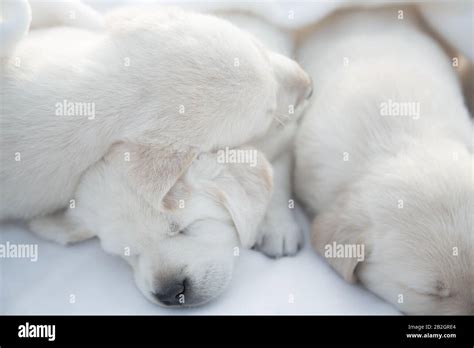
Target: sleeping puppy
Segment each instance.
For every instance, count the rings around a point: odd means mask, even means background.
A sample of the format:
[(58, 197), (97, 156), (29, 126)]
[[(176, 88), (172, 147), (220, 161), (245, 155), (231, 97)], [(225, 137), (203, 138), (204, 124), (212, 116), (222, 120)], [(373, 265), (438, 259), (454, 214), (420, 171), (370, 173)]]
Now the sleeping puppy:
[[(0, 219), (17, 218), (27, 219), (52, 213), (67, 206), (84, 172), (107, 154), (112, 144), (120, 141), (149, 146), (155, 158), (176, 158), (172, 165), (154, 179), (160, 182), (161, 191), (155, 193), (161, 198), (174, 185), (178, 177), (197, 154), (226, 146), (237, 146), (263, 135), (277, 116), (288, 109), (288, 99), (298, 111), (302, 106), (298, 103), (308, 91), (309, 79), (296, 62), (268, 50), (257, 39), (226, 21), (212, 16), (163, 7), (156, 9), (120, 9), (106, 17), (106, 31), (98, 32), (68, 27), (58, 27), (33, 30), (17, 43), (8, 58), (1, 59), (2, 105), (0, 124), (0, 186), (2, 199), (0, 203)], [(11, 22), (27, 24), (30, 12), (24, 1), (15, 2), (7, 1), (3, 26)], [(27, 29), (19, 27), (9, 33), (18, 38)], [(9, 17), (11, 6), (16, 6), (16, 21)], [(149, 164), (143, 157), (139, 166), (146, 171)]]
[(326, 21), (304, 42), (298, 54), (302, 64), (314, 78), (319, 92), (299, 127), (295, 147), (296, 154), (295, 187), (298, 196), (315, 218), (312, 225), (312, 243), (315, 248), (346, 281), (359, 281), (372, 291), (408, 314), (474, 314), (474, 281), (473, 222), (474, 200), (472, 138), (472, 127), (459, 84), (450, 60), (432, 40), (417, 28), (409, 13), (405, 10), (400, 20), (400, 9), (387, 9), (370, 12), (342, 12)]
[[(280, 96), (282, 104), (286, 103), (287, 107), (281, 114), (276, 115), (275, 119), (267, 132), (261, 137), (250, 143), (264, 153), (267, 159), (271, 161), (274, 172), (274, 191), (263, 222), (260, 227), (256, 248), (271, 257), (291, 256), (296, 254), (303, 245), (303, 237), (302, 232), (294, 217), (291, 207), (292, 196), (291, 187), (291, 173), (293, 162), (292, 148), (298, 122), (311, 97), (312, 91), (312, 84), (310, 79), (306, 95), (301, 95), (297, 102), (299, 106), (296, 110), (292, 103), (294, 99), (284, 95)], [(288, 57), (294, 56), (294, 39), (290, 33), (251, 13), (236, 11), (219, 11), (215, 14), (228, 20), (243, 30), (247, 31), (254, 35), (262, 42), (273, 51)], [(295, 94), (299, 87), (294, 86)], [(302, 74), (301, 79), (306, 78)]]
[[(78, 186), (73, 207), (50, 216), (34, 218), (30, 223), (31, 229), (42, 237), (64, 244), (71, 243), (98, 236), (105, 251), (122, 257), (133, 267), (137, 287), (152, 302), (167, 306), (196, 305), (209, 301), (221, 293), (231, 280), (234, 261), (239, 253), (238, 247), (250, 248), (255, 242), (257, 228), (264, 215), (271, 194), (272, 182), (272, 169), (263, 155), (251, 148), (239, 149), (251, 153), (254, 162), (237, 164), (223, 163), (219, 153), (204, 153), (199, 155), (163, 197), (159, 181), (154, 180), (165, 167), (161, 158), (157, 158), (149, 147), (126, 144), (119, 144), (114, 146), (107, 156), (98, 162), (85, 173)], [(145, 156), (151, 165), (143, 170), (140, 162)], [(172, 167), (179, 158), (169, 158)], [(139, 184), (135, 179), (137, 175), (141, 178)]]

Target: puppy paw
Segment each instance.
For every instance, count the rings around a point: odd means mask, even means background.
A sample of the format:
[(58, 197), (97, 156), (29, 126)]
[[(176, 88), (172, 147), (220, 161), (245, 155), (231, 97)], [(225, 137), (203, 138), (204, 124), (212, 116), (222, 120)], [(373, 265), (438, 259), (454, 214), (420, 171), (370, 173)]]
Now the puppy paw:
[(83, 228), (63, 213), (58, 213), (51, 215), (38, 217), (33, 219), (29, 222), (29, 227), (32, 232), (43, 238), (57, 243), (62, 245), (66, 245), (82, 241), (94, 237), (93, 233)]
[(273, 219), (266, 217), (261, 226), (258, 239), (254, 249), (260, 251), (266, 255), (273, 258), (278, 258), (286, 256), (293, 256), (302, 248), (304, 240), (302, 231), (292, 216), (291, 216), (286, 219)]

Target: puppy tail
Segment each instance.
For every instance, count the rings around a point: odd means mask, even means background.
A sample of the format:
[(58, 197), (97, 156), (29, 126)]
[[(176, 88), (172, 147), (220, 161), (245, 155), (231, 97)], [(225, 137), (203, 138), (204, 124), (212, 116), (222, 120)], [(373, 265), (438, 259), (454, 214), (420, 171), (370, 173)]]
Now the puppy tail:
[(27, 33), (31, 24), (31, 8), (27, 0), (1, 0), (1, 6), (2, 12), (0, 20), (0, 36), (1, 40), (0, 51), (0, 58), (6, 58), (11, 56), (16, 46)]

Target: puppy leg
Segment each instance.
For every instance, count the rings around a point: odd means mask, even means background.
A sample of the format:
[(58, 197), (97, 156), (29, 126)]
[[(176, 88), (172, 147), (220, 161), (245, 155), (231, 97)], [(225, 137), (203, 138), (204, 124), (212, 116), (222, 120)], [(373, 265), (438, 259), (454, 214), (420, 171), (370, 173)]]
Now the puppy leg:
[(31, 220), (30, 219), (29, 226), (32, 231), (41, 237), (54, 242), (64, 245), (79, 242), (93, 237), (96, 235), (84, 227), (82, 225), (69, 211), (62, 211), (50, 215), (38, 217)]
[(293, 214), (288, 205), (291, 193), (291, 152), (287, 151), (275, 160), (273, 164), (274, 168), (274, 192), (264, 219), (261, 225), (257, 241), (255, 248), (270, 257), (278, 258), (284, 256), (294, 255), (299, 251), (303, 244), (303, 235), (301, 230), (295, 219)]

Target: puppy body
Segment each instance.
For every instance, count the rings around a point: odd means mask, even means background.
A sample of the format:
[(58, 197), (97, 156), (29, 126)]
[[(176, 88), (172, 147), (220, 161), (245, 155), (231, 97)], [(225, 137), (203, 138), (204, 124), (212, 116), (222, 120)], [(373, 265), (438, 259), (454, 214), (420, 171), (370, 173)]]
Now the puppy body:
[[(472, 220), (474, 190), (472, 178), (472, 128), (459, 85), (449, 59), (432, 40), (416, 28), (408, 11), (400, 21), (398, 9), (370, 12), (342, 12), (322, 23), (319, 29), (305, 41), (298, 54), (303, 66), (314, 78), (318, 93), (299, 127), (296, 143), (295, 189), (298, 197), (314, 217), (312, 239), (315, 248), (348, 281), (359, 280), (371, 290), (408, 313), (474, 313), (473, 239), (474, 235)], [(343, 245), (365, 245), (365, 260), (360, 264), (351, 254), (341, 258), (328, 256), (326, 248), (334, 242)]]
[[(157, 182), (135, 184), (134, 173), (140, 163), (140, 159), (149, 149), (140, 145), (120, 144), (114, 146), (107, 156), (88, 169), (82, 178), (76, 192), (74, 206), (49, 216), (35, 218), (30, 223), (31, 230), (47, 239), (64, 244), (78, 242), (97, 235), (105, 251), (122, 257), (132, 266), (137, 286), (148, 299), (161, 305), (197, 305), (208, 301), (220, 294), (230, 282), (234, 263), (241, 247), (248, 248), (256, 242), (257, 228), (263, 217), (271, 195), (272, 183), (272, 168), (265, 158), (254, 149), (248, 148), (244, 151), (255, 151), (257, 165), (220, 163), (217, 154), (200, 154), (163, 198), (150, 200), (144, 191), (144, 186), (151, 195), (158, 197), (161, 190)], [(150, 157), (150, 161), (160, 161)]]
[[(2, 105), (0, 136), (1, 157), (0, 184), (2, 195), (0, 218), (29, 218), (50, 213), (67, 206), (82, 175), (89, 167), (106, 155), (111, 145), (120, 141), (153, 146), (155, 156), (163, 158), (182, 158), (181, 162), (173, 162), (173, 167), (162, 166), (161, 180), (163, 192), (167, 192), (198, 152), (245, 143), (265, 133), (282, 107), (277, 96), (282, 95), (297, 99), (306, 93), (309, 80), (296, 63), (266, 49), (253, 37), (227, 22), (212, 16), (187, 12), (171, 8), (162, 8), (149, 11), (142, 9), (119, 10), (109, 15), (104, 33), (66, 27), (57, 27), (30, 31), (7, 58), (1, 59)], [(282, 82), (295, 82), (299, 89), (296, 93)]]

